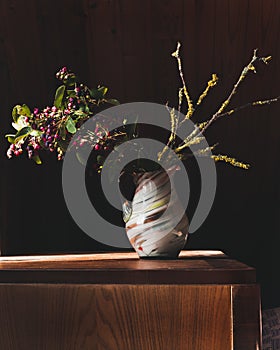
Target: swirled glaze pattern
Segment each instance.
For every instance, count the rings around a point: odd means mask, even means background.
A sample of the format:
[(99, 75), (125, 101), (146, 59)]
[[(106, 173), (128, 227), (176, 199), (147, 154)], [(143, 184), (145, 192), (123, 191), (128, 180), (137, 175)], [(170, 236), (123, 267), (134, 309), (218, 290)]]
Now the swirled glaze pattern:
[[(169, 176), (174, 172), (167, 173), (163, 171), (156, 171), (154, 172), (147, 172), (136, 175), (136, 189), (135, 194), (130, 206), (126, 204), (124, 206), (124, 216), (126, 223), (126, 231), (130, 242), (140, 257), (163, 258), (176, 258), (181, 250), (184, 246), (188, 235), (188, 220), (185, 214), (182, 215), (182, 208), (177, 194), (171, 194), (171, 181)], [(167, 215), (162, 214), (168, 209)]]

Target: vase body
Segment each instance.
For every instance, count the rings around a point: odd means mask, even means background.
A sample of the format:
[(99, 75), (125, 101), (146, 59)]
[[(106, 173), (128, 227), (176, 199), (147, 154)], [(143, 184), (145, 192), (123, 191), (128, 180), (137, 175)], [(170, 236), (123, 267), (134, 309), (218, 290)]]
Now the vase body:
[(145, 172), (141, 174), (135, 174), (134, 182), (136, 187), (134, 196), (131, 202), (126, 202), (123, 207), (124, 211), (124, 220), (126, 223), (126, 230), (130, 243), (141, 258), (176, 258), (185, 245), (188, 234), (188, 220), (182, 207), (179, 199), (172, 185), (174, 170), (171, 169), (168, 173), (163, 171)]

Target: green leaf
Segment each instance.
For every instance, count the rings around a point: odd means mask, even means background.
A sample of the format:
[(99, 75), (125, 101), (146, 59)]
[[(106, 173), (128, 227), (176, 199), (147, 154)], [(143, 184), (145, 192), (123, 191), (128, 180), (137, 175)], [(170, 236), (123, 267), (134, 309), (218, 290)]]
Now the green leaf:
[(59, 130), (59, 133), (63, 141), (64, 140), (66, 139), (66, 129), (64, 124), (62, 125), (61, 126)]
[(27, 136), (31, 133), (33, 129), (29, 126), (25, 127), (24, 127), (17, 132), (15, 136), (15, 143), (19, 142), (19, 141)]
[(31, 112), (29, 108), (26, 104), (23, 104), (20, 109), (19, 114), (20, 112), (20, 115), (29, 117), (31, 116)]
[(67, 90), (67, 93), (68, 97), (73, 97), (71, 98), (76, 97), (76, 93), (75, 90)]
[(9, 144), (10, 143), (15, 143), (15, 135), (12, 134), (8, 134), (4, 136), (8, 139)]
[(74, 75), (65, 80), (63, 82), (69, 86), (71, 86), (75, 85), (76, 81), (76, 76)]
[(109, 103), (113, 105), (118, 105), (121, 103), (116, 99), (111, 99), (107, 100), (107, 103)]
[(20, 115), (19, 113), (21, 106), (19, 105), (17, 105), (13, 107), (12, 114), (13, 119), (15, 123), (16, 123)]
[(102, 95), (103, 98), (106, 94), (108, 90), (108, 88), (103, 86), (102, 86), (98, 88), (98, 90)]
[(82, 117), (87, 117), (87, 115), (83, 112), (84, 111), (80, 109), (78, 110), (77, 110), (73, 113), (75, 116)]
[(12, 118), (16, 124), (20, 116), (29, 117), (31, 116), (31, 112), (28, 106), (24, 104), (21, 106), (22, 105), (17, 105), (13, 107), (12, 114)]
[(56, 91), (54, 102), (54, 106), (59, 109), (61, 109), (66, 88), (65, 85), (62, 85), (58, 87)]
[(100, 94), (97, 89), (93, 89), (89, 91), (90, 93), (91, 98), (94, 99), (98, 99), (98, 97)]
[(98, 89), (94, 89), (90, 90), (90, 95), (93, 99), (98, 100), (103, 99), (108, 90), (108, 88), (103, 86), (101, 87), (96, 88)]
[(75, 124), (72, 118), (70, 117), (69, 117), (66, 123), (66, 128), (68, 132), (72, 134), (76, 133), (77, 129), (76, 130)]
[(44, 133), (38, 130), (32, 130), (30, 133), (31, 137), (32, 136), (38, 137), (42, 135), (40, 134)]
[(37, 164), (39, 165), (43, 163), (42, 162), (39, 156), (38, 155), (34, 155), (32, 158), (36, 163)]
[(90, 111), (89, 107), (87, 106), (89, 105), (84, 105), (82, 109), (84, 113), (88, 114)]

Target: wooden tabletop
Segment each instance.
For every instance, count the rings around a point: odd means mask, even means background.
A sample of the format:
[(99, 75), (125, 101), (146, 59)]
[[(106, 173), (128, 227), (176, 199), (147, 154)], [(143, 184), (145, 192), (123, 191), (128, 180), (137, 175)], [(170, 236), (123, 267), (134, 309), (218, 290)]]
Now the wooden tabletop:
[(89, 283), (102, 284), (231, 284), (256, 283), (255, 269), (228, 257), (221, 251), (187, 251), (182, 251), (178, 259), (170, 260), (159, 260), (139, 259), (136, 253), (131, 252), (127, 253), (107, 253), (85, 254), (30, 256), (0, 257), (0, 283), (80, 283), (85, 284)]

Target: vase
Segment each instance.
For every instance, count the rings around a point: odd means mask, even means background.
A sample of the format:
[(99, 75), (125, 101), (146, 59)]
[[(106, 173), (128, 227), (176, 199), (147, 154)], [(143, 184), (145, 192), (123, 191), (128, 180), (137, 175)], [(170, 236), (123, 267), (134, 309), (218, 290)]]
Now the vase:
[(173, 259), (178, 257), (186, 242), (188, 235), (188, 227), (189, 225), (187, 217), (176, 192), (173, 185), (173, 176), (177, 168), (173, 167), (166, 171), (162, 170), (138, 173), (133, 174), (133, 180), (135, 188), (133, 197), (131, 201), (127, 200), (123, 205), (123, 218), (125, 222), (126, 232), (130, 242), (140, 258), (167, 259)]

